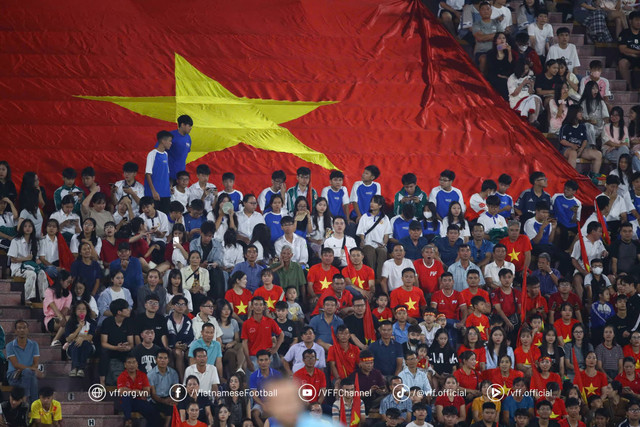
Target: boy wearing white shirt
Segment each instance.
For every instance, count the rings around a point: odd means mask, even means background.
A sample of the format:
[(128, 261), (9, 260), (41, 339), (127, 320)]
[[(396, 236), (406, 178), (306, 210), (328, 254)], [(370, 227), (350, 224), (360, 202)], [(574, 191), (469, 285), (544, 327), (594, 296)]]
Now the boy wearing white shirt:
[(264, 189), (258, 196), (257, 200), (260, 210), (263, 214), (270, 211), (269, 205), (272, 196), (276, 194), (281, 195), (284, 201), (283, 206), (287, 207), (287, 196), (285, 183), (286, 179), (285, 171), (278, 170), (273, 172), (271, 177), (272, 185)]
[(308, 261), (308, 252), (306, 240), (295, 233), (295, 223), (293, 218), (289, 216), (284, 216), (281, 221), (281, 226), (285, 234), (274, 243), (276, 254), (279, 258), (282, 248), (286, 245), (290, 246), (293, 250), (293, 255), (292, 262), (300, 263), (304, 270)]
[(550, 47), (546, 60), (564, 58), (567, 64), (568, 71), (575, 74), (579, 73), (580, 62), (575, 44), (569, 43), (570, 35), (570, 30), (566, 27), (561, 27), (556, 31), (557, 39), (557, 43)]
[(73, 236), (74, 235), (80, 233), (81, 229), (80, 224), (80, 218), (77, 214), (73, 213), (74, 203), (75, 205), (75, 199), (73, 195), (68, 194), (62, 198), (61, 209), (52, 214), (50, 218), (58, 221), (60, 229), (60, 231), (68, 244)]
[(467, 220), (471, 221), (477, 218), (489, 209), (486, 204), (486, 198), (496, 193), (497, 189), (497, 184), (492, 180), (486, 180), (482, 182), (481, 191), (472, 195), (469, 201), (470, 210), (468, 209), (465, 216)]
[(347, 266), (345, 251), (344, 247), (346, 246), (349, 251), (356, 246), (355, 240), (351, 237), (345, 235), (344, 232), (346, 228), (346, 220), (342, 217), (335, 217), (333, 223), (334, 232), (332, 236), (326, 239), (323, 245), (326, 248), (332, 249), (334, 253), (334, 257), (340, 257), (340, 268)]
[(500, 206), (501, 202), (499, 197), (496, 195), (492, 195), (487, 198), (487, 208), (488, 210), (478, 217), (478, 223), (484, 225), (485, 235), (485, 239), (490, 240), (496, 240), (496, 235), (497, 231), (491, 234), (492, 230), (496, 229), (502, 232), (501, 237), (506, 236), (507, 224), (506, 219), (501, 215), (499, 215)]
[(171, 202), (177, 201), (181, 203), (184, 208), (183, 213), (187, 213), (187, 207), (190, 201), (189, 182), (189, 173), (185, 171), (181, 171), (176, 174), (176, 184), (172, 187), (171, 196)]
[(402, 271), (406, 268), (414, 269), (412, 261), (404, 257), (405, 253), (404, 247), (399, 243), (394, 246), (392, 253), (392, 258), (384, 262), (382, 269), (381, 289), (388, 294), (392, 291), (403, 286)]
[(196, 169), (196, 174), (199, 181), (188, 187), (189, 205), (192, 200), (199, 199), (203, 201), (207, 210), (211, 210), (217, 198), (217, 187), (213, 184), (208, 182), (211, 172), (209, 167), (205, 164), (199, 164)]
[(117, 206), (122, 197), (126, 197), (130, 198), (133, 211), (138, 213), (140, 197), (141, 199), (144, 195), (144, 186), (135, 179), (139, 169), (138, 164), (131, 162), (126, 162), (123, 166), (123, 173), (124, 179), (119, 181), (112, 185), (111, 194), (112, 201), (113, 206)]
[(528, 26), (528, 33), (531, 46), (541, 58), (542, 63), (547, 61), (542, 59), (545, 57), (549, 48), (549, 42), (553, 37), (553, 29), (550, 23), (548, 25), (548, 12), (544, 9), (542, 9), (537, 12), (535, 17), (536, 21)]
[(505, 33), (510, 34), (512, 30), (513, 23), (511, 10), (506, 6), (506, 0), (494, 0), (492, 7), (491, 19), (498, 19), (502, 16), (504, 16), (502, 23)]

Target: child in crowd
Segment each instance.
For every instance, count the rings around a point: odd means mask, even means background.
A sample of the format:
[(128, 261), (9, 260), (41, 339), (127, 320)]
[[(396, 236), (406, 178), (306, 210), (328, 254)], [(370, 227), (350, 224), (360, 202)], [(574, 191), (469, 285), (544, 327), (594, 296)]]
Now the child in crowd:
[(176, 178), (175, 185), (171, 189), (171, 197), (170, 199), (171, 203), (176, 202), (176, 201), (181, 203), (183, 207), (183, 213), (186, 213), (187, 211), (186, 207), (189, 206), (190, 195), (189, 186), (189, 173), (185, 171), (181, 171), (176, 174)]
[(84, 193), (81, 188), (77, 187), (75, 184), (77, 176), (77, 172), (72, 168), (65, 168), (62, 172), (63, 182), (62, 186), (55, 190), (54, 195), (54, 204), (56, 210), (61, 210), (63, 205), (62, 201), (66, 195), (71, 195), (73, 202), (73, 213), (80, 214), (81, 204), (84, 197)]

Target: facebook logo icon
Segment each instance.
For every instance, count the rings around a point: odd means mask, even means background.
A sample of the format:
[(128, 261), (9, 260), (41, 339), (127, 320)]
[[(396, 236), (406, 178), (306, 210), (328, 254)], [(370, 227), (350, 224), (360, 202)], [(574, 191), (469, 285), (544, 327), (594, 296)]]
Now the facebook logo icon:
[(187, 391), (185, 386), (181, 384), (174, 384), (170, 389), (170, 395), (174, 401), (180, 402), (184, 400), (185, 399), (187, 395)]

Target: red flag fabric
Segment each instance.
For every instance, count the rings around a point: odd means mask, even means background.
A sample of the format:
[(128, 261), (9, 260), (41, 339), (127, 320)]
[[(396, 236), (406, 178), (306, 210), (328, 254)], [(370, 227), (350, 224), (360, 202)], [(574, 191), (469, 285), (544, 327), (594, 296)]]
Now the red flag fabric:
[(70, 249), (61, 233), (57, 233), (58, 254), (59, 258), (59, 266), (65, 270), (70, 271), (71, 265), (75, 260), (70, 250)]
[(346, 416), (346, 410), (344, 401), (344, 397), (341, 396), (340, 399), (340, 420), (341, 424), (345, 426), (347, 425)]
[[(544, 381), (535, 363), (532, 363), (532, 374), (530, 386), (530, 390), (537, 390), (543, 392), (545, 391)], [(536, 401), (543, 396), (542, 392), (539, 396), (533, 396), (535, 401)]]
[(383, 195), (389, 200), (401, 187), (400, 176), (413, 171), (425, 192), (438, 185), (439, 172), (448, 167), (458, 174), (454, 184), (468, 197), (477, 192), (483, 180), (506, 173), (514, 177), (510, 192), (514, 196), (530, 186), (528, 179), (533, 170), (544, 171), (549, 180), (548, 193), (560, 192), (568, 178), (580, 183), (579, 198), (587, 204), (600, 193), (587, 177), (578, 174), (543, 135), (520, 119), (484, 78), (458, 43), (419, 0), (329, 0), (322, 2), (279, 0), (251, 0), (210, 3), (206, 0), (193, 0), (181, 8), (169, 0), (150, 1), (115, 0), (100, 4), (77, 0), (59, 0), (53, 8), (49, 0), (5, 1), (1, 15), (3, 64), (0, 82), (2, 93), (0, 120), (6, 142), (0, 148), (0, 158), (9, 160), (18, 186), (23, 172), (34, 169), (49, 192), (61, 185), (60, 172), (66, 167), (94, 166), (101, 186), (121, 178), (124, 161), (135, 161), (143, 172), (147, 155), (154, 147), (158, 130), (175, 130), (178, 115), (191, 114), (194, 124), (187, 170), (193, 178), (197, 164), (206, 163), (213, 172), (209, 180), (220, 186), (222, 172), (234, 171), (237, 190), (258, 192), (268, 184), (275, 165), (289, 175), (288, 185), (294, 182), (297, 167), (310, 166), (316, 188), (329, 184), (329, 169), (342, 169), (348, 189), (360, 178), (364, 166), (375, 163), (380, 169)]
[(527, 321), (526, 312), (526, 307), (528, 298), (527, 291), (527, 278), (528, 272), (526, 268), (523, 272), (522, 293), (521, 320), (521, 324), (523, 325), (528, 322)]
[(581, 370), (580, 370), (575, 350), (572, 349), (572, 363), (574, 367), (574, 372), (575, 374), (574, 379), (574, 383), (578, 388), (580, 392), (582, 398), (585, 403), (587, 403), (586, 395), (585, 393)]
[(360, 389), (358, 376), (357, 372), (355, 376), (354, 387), (354, 396), (352, 404), (350, 422), (350, 427), (354, 427), (359, 426), (361, 420), (360, 415), (361, 402), (360, 393)]
[(578, 220), (577, 224), (578, 234), (578, 238), (580, 246), (581, 254), (581, 258), (583, 263), (584, 269), (588, 272), (590, 272), (590, 265), (586, 248), (584, 241), (584, 237), (582, 233), (581, 226), (580, 222)]
[[(372, 316), (371, 315), (371, 310), (370, 305), (368, 300), (366, 300), (365, 309), (365, 313), (363, 321), (364, 332), (366, 343), (364, 343), (368, 345), (376, 340), (376, 334)], [(351, 277), (356, 277), (356, 273), (355, 268), (351, 260), (349, 251), (346, 245), (344, 247), (347, 265), (347, 268), (349, 272)]]
[(344, 353), (341, 348), (334, 331), (333, 327), (331, 327), (332, 337), (334, 349), (336, 368), (339, 374), (342, 372), (341, 378), (346, 378), (347, 374), (346, 361), (344, 357)]
[(174, 405), (173, 408), (172, 416), (171, 427), (182, 427), (183, 424), (181, 420), (179, 412), (176, 405)]
[(598, 221), (602, 227), (602, 238), (605, 244), (610, 245), (611, 243), (610, 235), (609, 234), (606, 221), (604, 217), (601, 212), (600, 208), (595, 204)]

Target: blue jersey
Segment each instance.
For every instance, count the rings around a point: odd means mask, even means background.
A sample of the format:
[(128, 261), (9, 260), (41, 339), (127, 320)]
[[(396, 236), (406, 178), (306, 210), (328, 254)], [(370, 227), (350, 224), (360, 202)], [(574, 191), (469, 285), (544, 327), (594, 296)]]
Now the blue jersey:
[[(539, 232), (543, 224), (535, 220), (535, 218), (530, 218), (525, 225), (524, 231), (528, 236), (531, 240)], [(552, 226), (550, 224), (545, 227), (542, 236), (540, 240), (537, 244), (542, 245), (549, 245), (550, 243), (549, 238), (552, 231)], [(536, 233), (531, 236), (528, 229), (530, 226)]]
[(632, 201), (633, 207), (634, 208), (638, 211), (640, 212), (640, 196), (636, 196), (634, 190), (632, 189), (630, 189), (630, 196)]
[[(513, 200), (511, 196), (507, 194), (501, 194), (497, 192), (496, 191), (496, 195), (500, 198), (500, 209), (502, 209), (506, 207), (507, 206), (511, 206), (513, 209), (514, 203), (513, 205)], [(502, 216), (506, 219), (507, 219), (511, 218), (512, 214), (511, 210), (507, 210), (509, 211), (505, 211), (498, 213)]]
[(176, 130), (171, 131), (172, 137), (172, 146), (167, 152), (169, 156), (169, 173), (171, 179), (175, 179), (177, 173), (186, 170), (186, 159), (191, 149), (191, 138), (189, 134), (181, 135), (176, 128)]
[[(571, 209), (575, 206), (581, 207), (581, 203), (574, 198), (568, 199), (562, 194), (556, 194), (553, 199), (552, 212), (559, 224), (567, 228), (573, 228), (577, 227), (577, 223), (572, 220), (575, 212)], [(578, 211), (578, 218), (580, 218), (580, 211)]]
[[(186, 231), (189, 232), (194, 229), (199, 229), (206, 220), (205, 214), (197, 218), (194, 218), (188, 213), (183, 216), (185, 228)], [(191, 239), (199, 237), (199, 233), (196, 233)]]
[[(367, 187), (362, 181), (357, 181), (352, 188), (350, 202), (357, 202), (357, 204), (361, 214), (363, 215), (369, 211), (370, 207), (370, 203), (374, 195), (380, 194), (380, 184), (373, 182)], [(351, 218), (356, 218), (357, 215), (354, 208), (351, 214)]]
[(436, 221), (435, 226), (434, 226), (432, 221), (422, 221), (423, 231), (423, 236), (430, 240), (435, 236), (440, 236), (440, 229), (441, 225), (440, 221)]
[(393, 231), (392, 235), (394, 239), (400, 240), (404, 238), (409, 236), (409, 224), (414, 219), (406, 220), (401, 216), (394, 220), (393, 227)]
[(450, 204), (455, 201), (459, 202), (461, 203), (459, 194), (453, 189), (448, 192), (444, 190), (438, 191), (435, 197), (436, 210), (441, 219), (447, 216)]
[(549, 194), (543, 190), (541, 195), (537, 196), (532, 188), (522, 192), (517, 201), (515, 207), (521, 211), (523, 215), (527, 219), (531, 217), (535, 214), (535, 209), (537, 202), (544, 201), (551, 205), (551, 199)]
[[(153, 183), (155, 190), (161, 198), (171, 197), (169, 173), (168, 160), (168, 156), (167, 152), (161, 152), (155, 149), (148, 154), (146, 163), (145, 174), (151, 174), (151, 179)], [(152, 192), (147, 180), (145, 179), (144, 192), (145, 196), (153, 196)]]
[(345, 213), (343, 207), (344, 204), (348, 204), (349, 200), (347, 195), (347, 191), (345, 187), (341, 187), (338, 191), (334, 191), (331, 187), (326, 187), (323, 191), (323, 196), (327, 197), (329, 210), (334, 217), (339, 216), (345, 217)]
[(234, 211), (238, 211), (239, 209), (240, 202), (242, 201), (243, 195), (242, 193), (237, 190), (233, 190), (230, 194), (223, 190), (219, 193), (222, 194), (226, 194), (229, 196), (230, 200), (234, 207)]
[(269, 212), (264, 215), (264, 219), (266, 224), (269, 228), (271, 232), (271, 241), (274, 242), (284, 234), (284, 232), (281, 227), (280, 222), (282, 218), (282, 214), (276, 214), (272, 212)]

